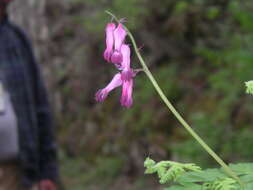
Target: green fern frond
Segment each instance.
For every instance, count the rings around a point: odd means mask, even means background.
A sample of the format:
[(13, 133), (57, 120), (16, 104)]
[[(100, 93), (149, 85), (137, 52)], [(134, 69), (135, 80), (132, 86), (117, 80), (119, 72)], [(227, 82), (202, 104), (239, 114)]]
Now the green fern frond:
[(230, 178), (225, 178), (223, 179), (219, 179), (212, 182), (204, 183), (203, 186), (203, 190), (234, 190), (236, 189), (236, 185), (235, 184), (237, 183), (234, 179)]
[(144, 163), (144, 167), (145, 165), (146, 169), (145, 173), (148, 174), (157, 173), (160, 180), (160, 183), (163, 184), (170, 181), (175, 181), (181, 176), (185, 173), (191, 171), (201, 171), (201, 168), (198, 166), (194, 164), (186, 164), (170, 161), (163, 161), (156, 163), (151, 159), (149, 158), (148, 157)]
[(145, 162), (144, 163), (144, 167), (146, 168), (145, 173), (146, 174), (151, 174), (157, 172), (157, 168), (155, 166), (156, 162), (149, 158), (146, 158)]
[(245, 81), (246, 89), (246, 93), (251, 94), (253, 95), (253, 80), (250, 81), (246, 82)]
[(169, 181), (176, 181), (177, 177), (181, 176), (185, 171), (183, 167), (177, 164), (173, 164), (166, 172), (165, 174), (160, 177), (160, 181), (158, 181), (162, 184), (163, 184)]
[(253, 175), (253, 163), (239, 163), (235, 164), (229, 164), (229, 167), (238, 174), (241, 175), (249, 174)]

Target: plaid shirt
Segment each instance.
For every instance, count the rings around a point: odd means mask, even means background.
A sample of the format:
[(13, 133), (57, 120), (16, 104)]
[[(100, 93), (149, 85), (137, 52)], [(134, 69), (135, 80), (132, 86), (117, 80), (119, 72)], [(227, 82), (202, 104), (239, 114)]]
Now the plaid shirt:
[(0, 79), (9, 93), (18, 121), (19, 147), (19, 159), (22, 171), (22, 181), (24, 185), (28, 187), (42, 179), (50, 179), (56, 182), (58, 178), (58, 171), (56, 157), (56, 146), (54, 140), (52, 125), (52, 119), (46, 91), (40, 75), (40, 71), (35, 61), (31, 46), (28, 39), (21, 30), (9, 22), (7, 16), (0, 24)]

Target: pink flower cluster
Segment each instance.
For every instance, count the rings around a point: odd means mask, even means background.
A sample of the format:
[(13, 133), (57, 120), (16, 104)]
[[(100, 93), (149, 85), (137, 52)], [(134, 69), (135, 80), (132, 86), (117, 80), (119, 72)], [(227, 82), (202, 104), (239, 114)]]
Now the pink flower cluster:
[(98, 90), (95, 96), (96, 101), (101, 102), (105, 100), (109, 93), (109, 92), (118, 87), (122, 85), (121, 105), (130, 108), (133, 102), (132, 98), (133, 84), (133, 77), (137, 74), (130, 68), (130, 50), (129, 45), (125, 44), (125, 40), (127, 33), (120, 22), (117, 27), (114, 23), (108, 23), (106, 27), (106, 48), (104, 52), (104, 58), (106, 61), (114, 64), (118, 70), (118, 73), (114, 75), (113, 79), (111, 81), (105, 88)]

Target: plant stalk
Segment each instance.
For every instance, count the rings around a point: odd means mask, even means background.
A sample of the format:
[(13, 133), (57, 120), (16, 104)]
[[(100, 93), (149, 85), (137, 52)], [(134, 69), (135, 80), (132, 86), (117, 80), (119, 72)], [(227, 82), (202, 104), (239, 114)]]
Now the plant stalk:
[[(190, 126), (183, 118), (171, 103), (165, 95), (155, 79), (146, 64), (140, 53), (135, 40), (133, 36), (126, 26), (124, 26), (124, 27), (128, 34), (132, 43), (136, 54), (142, 66), (144, 71), (153, 85), (159, 95), (167, 107), (174, 115), (183, 126), (198, 143), (213, 157), (213, 159), (217, 161), (226, 173), (237, 181), (243, 188), (244, 184), (240, 179), (228, 166), (203, 140)], [(108, 11), (105, 12), (110, 15), (118, 22), (120, 21), (113, 14)]]

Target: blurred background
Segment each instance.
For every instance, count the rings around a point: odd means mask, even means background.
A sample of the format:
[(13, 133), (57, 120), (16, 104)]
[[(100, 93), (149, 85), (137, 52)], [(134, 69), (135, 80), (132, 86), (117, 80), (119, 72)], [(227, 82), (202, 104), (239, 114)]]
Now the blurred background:
[[(164, 106), (145, 75), (140, 73), (135, 79), (134, 98), (134, 106), (130, 109), (122, 108), (119, 103), (120, 90), (114, 91), (103, 104), (94, 102), (94, 92), (106, 85), (115, 72), (114, 68), (103, 60), (102, 55), (104, 48), (104, 29), (107, 22), (112, 19), (103, 11), (110, 10), (119, 17), (127, 19), (127, 25), (133, 33), (139, 45), (144, 46), (141, 52), (165, 93), (190, 124), (226, 162), (244, 162), (253, 161), (253, 140), (252, 136), (253, 112), (253, 98), (245, 94), (244, 81), (253, 79), (253, 6), (252, 1), (208, 0), (71, 0), (28, 0), (14, 2), (10, 9), (11, 19), (28, 32), (32, 39), (38, 60), (42, 67), (45, 80), (48, 87), (56, 119), (62, 180), (67, 190), (98, 190), (102, 189), (115, 190), (158, 190), (162, 189), (153, 176), (144, 175), (143, 161), (148, 155), (157, 161), (164, 160), (173, 160), (185, 162), (194, 162), (204, 167), (214, 167), (218, 166), (202, 148), (187, 134), (174, 117)], [(141, 67), (133, 54), (132, 63), (134, 68)]]

